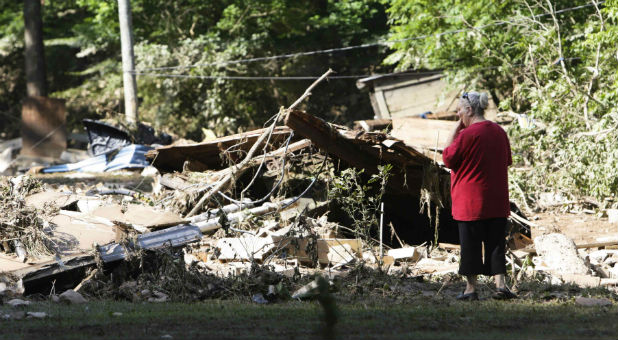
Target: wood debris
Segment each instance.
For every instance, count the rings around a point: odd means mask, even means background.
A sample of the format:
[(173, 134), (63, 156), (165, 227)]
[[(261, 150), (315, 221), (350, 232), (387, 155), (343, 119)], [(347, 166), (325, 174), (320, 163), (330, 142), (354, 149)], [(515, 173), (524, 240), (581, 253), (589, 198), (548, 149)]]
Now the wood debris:
[[(459, 245), (441, 242), (440, 236), (454, 226), (455, 221), (443, 221), (436, 237), (425, 213), (414, 212), (424, 220), (422, 227), (401, 219), (400, 203), (406, 210), (410, 201), (420, 207), (419, 198), (431, 196), (449, 185), (449, 173), (422, 150), (440, 151), (454, 123), (436, 120), (405, 118), (357, 122), (360, 129), (353, 130), (327, 122), (296, 107), (330, 71), (317, 81), (290, 108), (281, 109), (266, 128), (223, 137), (199, 143), (158, 147), (146, 154), (158, 171), (142, 176), (139, 183), (105, 183), (48, 186), (38, 193), (20, 194), (20, 207), (54, 246), (37, 254), (36, 242), (28, 242), (23, 233), (7, 234), (11, 238), (0, 245), (0, 264), (10, 263), (14, 266), (18, 255), (22, 261), (9, 270), (20, 279), (21, 288), (0, 277), (0, 292), (49, 292), (52, 288), (65, 292), (56, 299), (78, 304), (86, 301), (83, 295), (104, 289), (97, 284), (108, 282), (105, 288), (115, 290), (112, 296), (128, 296), (134, 301), (163, 302), (176, 299), (174, 289), (140, 286), (134, 276), (111, 280), (107, 266), (130, 265), (135, 258), (142, 260), (140, 267), (154, 264), (149, 279), (170, 284), (177, 270), (223, 278), (253, 275), (262, 267), (261, 281), (273, 274), (279, 280), (326, 273), (330, 278), (348, 273), (360, 267), (367, 267), (403, 278), (416, 277), (432, 278), (456, 274), (458, 269)], [(514, 213), (515, 226), (508, 239), (509, 268), (515, 278), (542, 275), (545, 280), (593, 287), (615, 284), (618, 279), (618, 251), (605, 248), (617, 243), (613, 240), (577, 245), (563, 236), (541, 236), (532, 241), (529, 236), (533, 223)], [(383, 212), (390, 225), (380, 236), (375, 228), (364, 234), (347, 219), (337, 215), (338, 211), (327, 191), (334, 176), (349, 168), (358, 169), (365, 177), (378, 174), (380, 165), (392, 165), (392, 172), (384, 187), (384, 200), (390, 204)], [(197, 281), (195, 294), (214, 297), (221, 290), (213, 283)], [(267, 282), (268, 290), (250, 295), (259, 303), (272, 301), (278, 290), (273, 282)], [(318, 283), (314, 281), (291, 295), (297, 299), (316, 295)], [(425, 233), (427, 243), (413, 242), (398, 233), (404, 226), (410, 234)], [(173, 261), (146, 260), (155, 249), (160, 256), (176, 256)], [(148, 176), (151, 190), (137, 190)], [(14, 179), (28, 186), (28, 178)], [(430, 205), (443, 204), (429, 198)]]
[[(173, 145), (160, 147), (147, 153), (146, 158), (152, 160), (152, 165), (165, 172), (176, 171), (182, 171), (186, 162), (190, 162), (187, 165), (191, 170), (200, 171), (225, 168), (226, 160), (220, 156), (226, 155), (233, 161), (238, 161), (239, 157), (249, 150), (254, 144), (257, 139), (264, 133), (266, 129), (256, 130), (215, 139), (201, 143), (188, 145)], [(271, 142), (279, 144), (285, 140), (290, 134), (290, 130), (285, 127), (278, 127), (272, 133)]]

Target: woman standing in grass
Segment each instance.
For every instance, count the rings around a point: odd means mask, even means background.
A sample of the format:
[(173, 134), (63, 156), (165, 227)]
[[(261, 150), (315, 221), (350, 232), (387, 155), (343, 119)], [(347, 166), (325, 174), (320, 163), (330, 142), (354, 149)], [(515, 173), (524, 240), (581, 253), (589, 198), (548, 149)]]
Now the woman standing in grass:
[(500, 299), (508, 299), (517, 297), (505, 286), (506, 265), (505, 260), (505, 238), (507, 219), (510, 213), (507, 167), (512, 164), (510, 145), (507, 135), (499, 125), (484, 118), (484, 112), (488, 104), (488, 96), (484, 93), (471, 92), (463, 94), (458, 103), (457, 112), (459, 123), (448, 140), (448, 147), (443, 150), (443, 162), (451, 171), (452, 216), (458, 223), (461, 248), (459, 274), (466, 276), (467, 284), (465, 291), (456, 298), (460, 300), (479, 300), (476, 288), (478, 274), (494, 276), (497, 290), (493, 297)]

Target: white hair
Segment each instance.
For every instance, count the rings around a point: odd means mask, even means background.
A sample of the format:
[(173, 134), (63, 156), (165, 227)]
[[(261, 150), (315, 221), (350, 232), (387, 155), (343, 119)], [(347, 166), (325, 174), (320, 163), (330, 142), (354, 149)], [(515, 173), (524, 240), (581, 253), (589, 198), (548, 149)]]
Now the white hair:
[(488, 97), (486, 93), (472, 92), (466, 92), (468, 98), (460, 97), (460, 103), (466, 107), (470, 107), (475, 115), (483, 116), (484, 112), (488, 105)]

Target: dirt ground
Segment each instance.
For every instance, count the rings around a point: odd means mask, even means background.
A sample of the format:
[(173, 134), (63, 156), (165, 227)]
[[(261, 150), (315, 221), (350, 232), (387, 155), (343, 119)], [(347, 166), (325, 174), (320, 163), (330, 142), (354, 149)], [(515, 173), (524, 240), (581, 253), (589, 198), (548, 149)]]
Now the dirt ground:
[(540, 235), (558, 232), (564, 234), (572, 239), (577, 244), (599, 242), (597, 238), (612, 236), (618, 237), (618, 224), (608, 222), (607, 217), (601, 217), (596, 214), (582, 213), (572, 213), (557, 210), (538, 213), (529, 217), (531, 221), (539, 227), (532, 227), (532, 238)]

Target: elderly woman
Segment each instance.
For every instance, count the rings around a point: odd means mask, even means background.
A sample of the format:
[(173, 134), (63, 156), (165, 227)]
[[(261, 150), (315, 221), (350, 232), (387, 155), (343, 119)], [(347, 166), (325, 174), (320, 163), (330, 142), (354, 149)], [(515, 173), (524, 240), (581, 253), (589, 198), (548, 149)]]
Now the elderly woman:
[(467, 278), (466, 290), (456, 298), (462, 300), (479, 300), (476, 289), (477, 275), (481, 274), (494, 276), (497, 290), (493, 297), (497, 299), (509, 299), (517, 297), (505, 286), (506, 265), (505, 260), (505, 238), (507, 219), (510, 213), (507, 171), (508, 166), (512, 164), (510, 145), (507, 135), (500, 126), (484, 118), (484, 111), (489, 103), (486, 93), (469, 92), (463, 94), (459, 101), (457, 111), (459, 122), (448, 141), (448, 147), (443, 150), (443, 162), (451, 171), (452, 216), (458, 223), (461, 248), (461, 255), (459, 273)]

